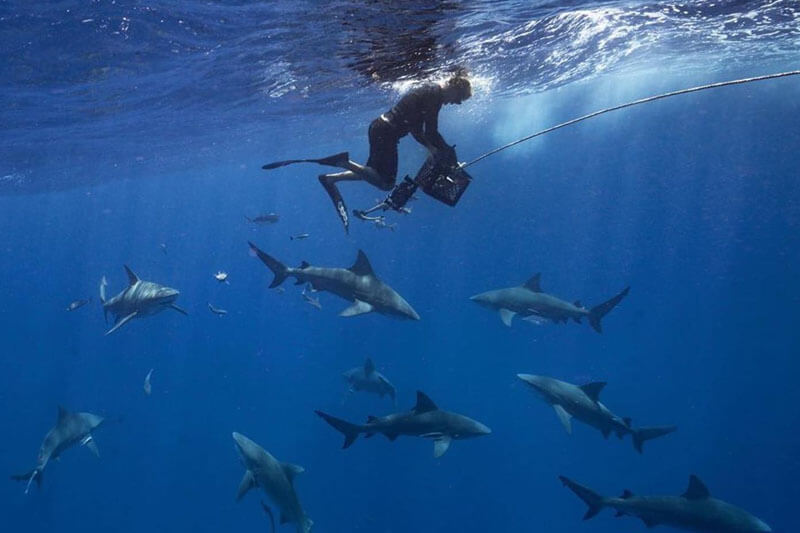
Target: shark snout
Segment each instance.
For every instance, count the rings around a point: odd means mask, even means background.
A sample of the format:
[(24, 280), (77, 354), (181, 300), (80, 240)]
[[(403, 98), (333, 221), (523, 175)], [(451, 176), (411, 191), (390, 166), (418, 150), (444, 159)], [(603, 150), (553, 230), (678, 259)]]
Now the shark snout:
[(489, 427), (482, 423), (478, 422), (475, 423), (475, 428), (474, 428), (476, 435), (480, 436), (484, 435), (488, 435), (492, 433), (491, 429)]
[(487, 307), (491, 307), (492, 305), (488, 295), (488, 293), (480, 293), (470, 297), (470, 300), (478, 304), (479, 305)]
[(537, 391), (542, 392), (543, 388), (543, 381), (542, 376), (527, 374), (517, 374), (517, 377)]

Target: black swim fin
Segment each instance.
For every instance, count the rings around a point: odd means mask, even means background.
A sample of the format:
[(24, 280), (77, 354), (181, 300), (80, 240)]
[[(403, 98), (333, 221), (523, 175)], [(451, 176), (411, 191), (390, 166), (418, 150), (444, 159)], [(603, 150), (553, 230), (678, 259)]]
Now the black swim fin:
[(339, 217), (343, 224), (346, 235), (349, 234), (349, 217), (347, 209), (344, 203), (344, 200), (335, 184), (325, 182), (324, 175), (319, 177), (320, 182), (331, 199)]
[(263, 165), (261, 169), (270, 170), (297, 163), (314, 163), (322, 165), (348, 169), (347, 164), (349, 161), (349, 152), (342, 152), (328, 157), (316, 159), (298, 159), (279, 161)]

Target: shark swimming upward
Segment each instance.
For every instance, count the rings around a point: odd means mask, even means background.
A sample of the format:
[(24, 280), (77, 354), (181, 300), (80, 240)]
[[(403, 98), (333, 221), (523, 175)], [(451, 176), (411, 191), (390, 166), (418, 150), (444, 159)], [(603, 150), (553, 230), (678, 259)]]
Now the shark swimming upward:
[(86, 412), (72, 413), (59, 406), (56, 425), (47, 434), (42, 443), (38, 454), (36, 467), (31, 471), (21, 475), (13, 475), (12, 479), (20, 481), (27, 481), (25, 493), (29, 492), (31, 483), (35, 480), (38, 486), (41, 486), (44, 471), (50, 460), (56, 459), (67, 449), (79, 443), (90, 449), (99, 458), (99, 452), (91, 433), (103, 423), (103, 417)]
[(177, 306), (174, 302), (180, 294), (178, 290), (152, 282), (140, 280), (137, 276), (128, 266), (124, 266), (129, 282), (128, 286), (118, 294), (110, 299), (106, 299), (107, 280), (103, 277), (100, 286), (100, 296), (105, 317), (110, 312), (115, 316), (115, 324), (105, 335), (111, 334), (135, 318), (140, 318), (156, 314), (166, 309), (173, 309), (185, 315), (189, 314), (185, 310)]

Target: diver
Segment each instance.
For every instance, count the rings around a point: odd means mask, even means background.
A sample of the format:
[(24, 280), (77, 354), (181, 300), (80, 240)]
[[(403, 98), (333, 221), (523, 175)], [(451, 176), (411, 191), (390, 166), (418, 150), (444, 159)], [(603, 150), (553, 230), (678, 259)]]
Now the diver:
[(455, 148), (448, 145), (438, 130), (438, 114), (444, 104), (460, 104), (472, 96), (471, 83), (463, 74), (457, 74), (440, 83), (429, 83), (413, 89), (403, 96), (392, 109), (371, 122), (368, 133), (370, 146), (369, 158), (365, 166), (350, 160), (347, 151), (327, 158), (283, 161), (264, 165), (263, 169), (270, 169), (298, 162), (313, 162), (324, 165), (344, 168), (342, 172), (321, 174), (318, 178), (331, 199), (347, 233), (349, 226), (349, 217), (344, 201), (336, 185), (339, 181), (364, 181), (384, 191), (391, 191), (395, 185), (398, 166), (398, 142), (409, 133), (415, 140), (425, 147), (433, 158), (456, 162)]

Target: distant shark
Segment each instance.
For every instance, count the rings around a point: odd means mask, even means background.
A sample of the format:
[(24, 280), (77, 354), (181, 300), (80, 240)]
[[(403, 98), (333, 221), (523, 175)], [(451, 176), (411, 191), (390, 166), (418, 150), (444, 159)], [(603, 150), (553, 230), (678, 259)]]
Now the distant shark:
[(397, 292), (379, 279), (375, 274), (364, 252), (359, 250), (355, 263), (349, 268), (332, 268), (311, 266), (305, 261), (297, 268), (289, 267), (262, 251), (250, 241), (249, 246), (258, 257), (275, 275), (270, 288), (278, 287), (288, 277), (295, 277), (298, 284), (309, 283), (314, 290), (331, 292), (354, 304), (341, 312), (339, 316), (348, 317), (374, 312), (401, 318), (419, 320), (419, 315)]
[(585, 521), (598, 514), (605, 506), (617, 510), (616, 516), (633, 516), (641, 519), (648, 528), (663, 525), (695, 532), (716, 533), (751, 533), (772, 531), (768, 525), (750, 513), (721, 500), (712, 498), (710, 492), (697, 476), (691, 475), (686, 492), (680, 496), (637, 496), (626, 489), (619, 498), (605, 497), (563, 476), (558, 478), (588, 505), (589, 509), (584, 516)]
[(379, 395), (382, 399), (387, 394), (392, 400), (394, 405), (396, 405), (396, 390), (386, 377), (376, 370), (373, 362), (371, 358), (367, 358), (363, 366), (355, 367), (343, 373), (343, 377), (349, 385), (349, 392), (364, 391)]
[(644, 442), (673, 432), (677, 429), (675, 425), (633, 428), (631, 418), (621, 418), (610, 411), (599, 399), (600, 393), (605, 386), (606, 382), (595, 382), (578, 386), (549, 377), (518, 373), (517, 377), (528, 385), (553, 407), (567, 433), (571, 434), (571, 421), (573, 417), (601, 431), (605, 439), (613, 432), (621, 439), (627, 434), (631, 434), (634, 447), (641, 454)]
[(526, 282), (519, 286), (489, 291), (471, 297), (470, 299), (480, 305), (499, 311), (501, 319), (506, 326), (511, 326), (513, 318), (518, 314), (523, 317), (538, 317), (551, 320), (556, 323), (561, 322), (567, 322), (570, 318), (579, 324), (584, 316), (595, 331), (602, 334), (601, 320), (609, 312), (629, 293), (629, 286), (609, 300), (590, 309), (583, 307), (579, 301), (571, 303), (543, 292), (540, 285), (540, 276), (538, 272)]
[(180, 294), (178, 290), (152, 282), (140, 280), (128, 266), (124, 266), (129, 282), (129, 286), (111, 299), (106, 299), (107, 280), (103, 277), (100, 286), (100, 296), (105, 317), (110, 311), (115, 317), (115, 325), (105, 335), (111, 334), (135, 318), (140, 318), (158, 313), (169, 308), (173, 309), (185, 315), (189, 314), (185, 310), (177, 306), (174, 302)]
[(12, 479), (20, 481), (27, 481), (25, 493), (29, 492), (31, 483), (35, 480), (38, 486), (41, 486), (44, 470), (51, 459), (56, 459), (67, 449), (79, 443), (90, 449), (99, 458), (99, 452), (92, 435), (92, 431), (99, 427), (104, 421), (103, 417), (86, 412), (76, 413), (71, 413), (59, 405), (58, 412), (58, 418), (56, 424), (47, 434), (42, 443), (38, 454), (36, 467), (31, 471), (21, 475), (13, 475)]
[[(257, 487), (265, 491), (278, 507), (280, 511), (279, 523), (283, 524), (289, 522), (295, 523), (297, 533), (310, 533), (314, 521), (307, 517), (303, 510), (293, 484), (294, 479), (297, 474), (304, 472), (302, 467), (288, 463), (282, 463), (253, 441), (235, 431), (232, 435), (243, 465), (246, 471), (238, 489), (237, 502), (251, 489)], [(271, 518), (271, 510), (262, 503)]]
[(411, 411), (379, 417), (369, 416), (366, 424), (358, 425), (339, 419), (320, 411), (314, 411), (345, 437), (343, 448), (348, 448), (362, 432), (368, 438), (377, 433), (383, 433), (389, 440), (394, 441), (399, 435), (414, 436), (432, 439), (434, 443), (434, 457), (441, 457), (448, 449), (452, 441), (487, 435), (491, 433), (490, 429), (482, 423), (462, 415), (440, 410), (427, 395), (418, 390), (416, 404)]

